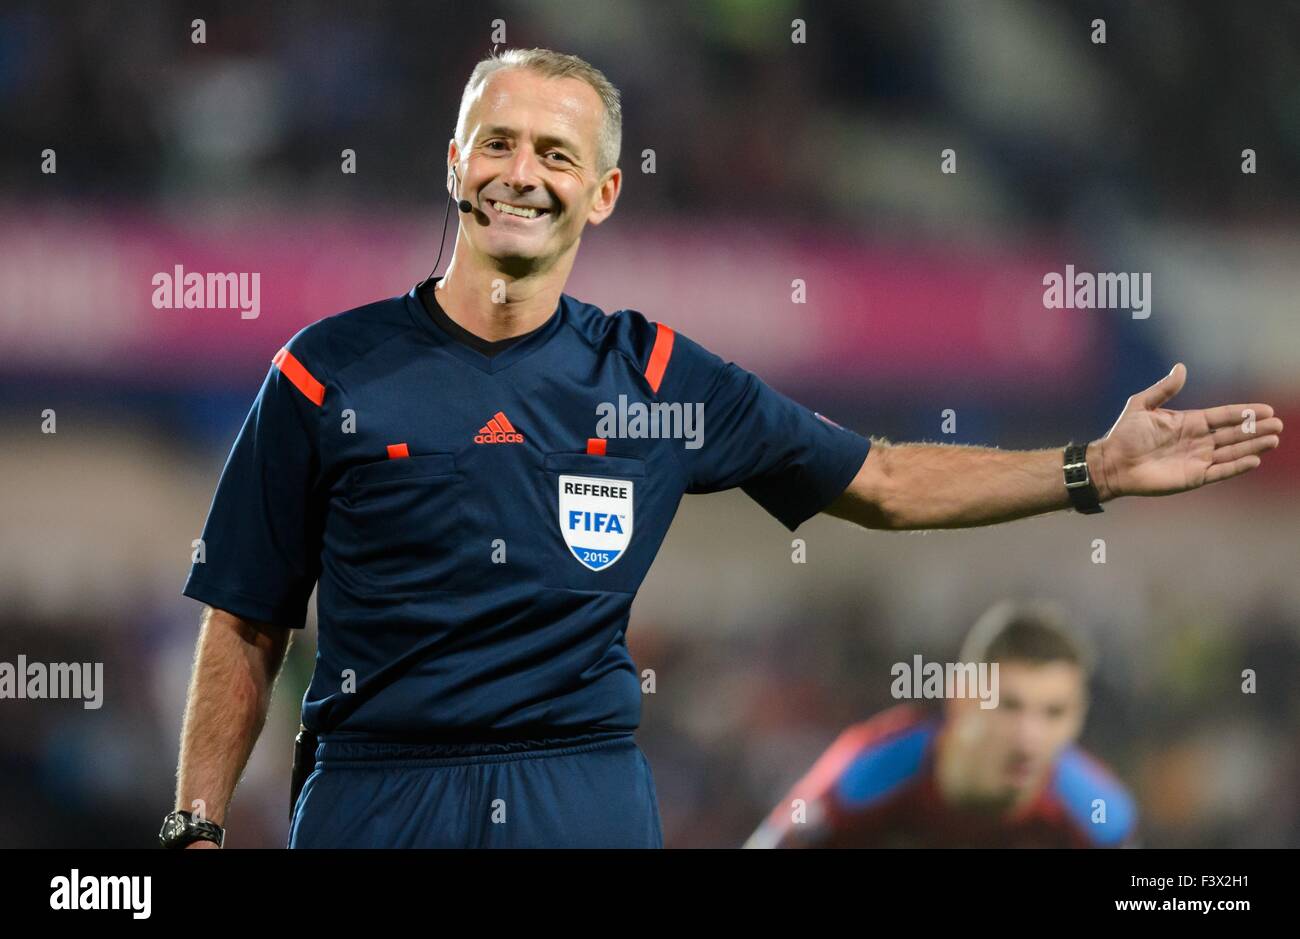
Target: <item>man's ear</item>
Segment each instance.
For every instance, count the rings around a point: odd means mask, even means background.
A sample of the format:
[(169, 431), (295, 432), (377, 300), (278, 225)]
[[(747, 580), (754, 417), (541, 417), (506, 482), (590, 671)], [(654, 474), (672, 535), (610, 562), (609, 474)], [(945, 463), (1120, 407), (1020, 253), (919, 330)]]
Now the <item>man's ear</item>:
[(448, 148), (445, 183), (448, 194), (451, 198), (456, 198), (455, 183), (453, 175), (453, 170), (460, 157), (459, 147), (454, 137), (449, 141)]
[(1077, 725), (1075, 732), (1076, 738), (1081, 733), (1084, 726), (1085, 726), (1091, 702), (1091, 697), (1086, 685), (1081, 694), (1080, 706), (1078, 710)]
[(622, 175), (621, 169), (615, 167), (606, 172), (598, 188), (596, 198), (589, 213), (587, 221), (590, 225), (597, 226), (612, 214), (621, 191)]

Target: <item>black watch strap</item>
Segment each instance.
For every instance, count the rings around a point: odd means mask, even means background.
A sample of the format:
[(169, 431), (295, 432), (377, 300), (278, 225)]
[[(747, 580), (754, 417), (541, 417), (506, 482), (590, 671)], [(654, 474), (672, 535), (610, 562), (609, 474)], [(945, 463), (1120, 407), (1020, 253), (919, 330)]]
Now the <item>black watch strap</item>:
[(204, 840), (213, 842), (219, 847), (223, 845), (225, 832), (222, 827), (206, 819), (195, 819), (189, 811), (175, 811), (165, 817), (159, 838), (162, 848), (175, 849), (183, 848), (197, 841)]
[(1080, 445), (1071, 442), (1065, 446), (1063, 468), (1065, 484), (1068, 496), (1075, 510), (1084, 514), (1095, 514), (1103, 512), (1099, 497), (1099, 492), (1090, 477), (1086, 457), (1088, 444)]

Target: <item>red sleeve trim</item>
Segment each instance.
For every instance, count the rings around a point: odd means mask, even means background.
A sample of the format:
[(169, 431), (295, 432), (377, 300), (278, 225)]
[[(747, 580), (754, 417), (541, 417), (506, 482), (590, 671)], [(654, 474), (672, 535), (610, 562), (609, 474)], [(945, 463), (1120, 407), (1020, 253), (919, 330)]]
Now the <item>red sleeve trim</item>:
[(652, 391), (657, 393), (663, 378), (667, 366), (671, 357), (674, 340), (674, 333), (672, 329), (660, 323), (656, 323), (656, 338), (644, 374), (647, 381)]
[(315, 379), (302, 364), (286, 347), (279, 350), (272, 362), (296, 388), (317, 406), (322, 406), (325, 394), (325, 386)]

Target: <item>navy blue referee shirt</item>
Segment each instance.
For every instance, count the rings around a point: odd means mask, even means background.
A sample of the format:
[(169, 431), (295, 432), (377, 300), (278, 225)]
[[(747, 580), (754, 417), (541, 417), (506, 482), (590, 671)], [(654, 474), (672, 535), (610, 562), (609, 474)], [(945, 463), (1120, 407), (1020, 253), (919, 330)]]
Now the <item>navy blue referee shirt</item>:
[[(203, 533), (204, 558), (191, 569), (183, 594), (249, 620), (301, 629), (312, 590), (317, 589), (318, 648), (313, 678), (303, 701), (302, 721), (309, 730), (381, 739), (538, 737), (637, 728), (641, 704), (639, 679), (624, 641), (632, 603), (684, 495), (740, 488), (792, 531), (843, 493), (868, 455), (869, 440), (827, 421), (680, 334), (629, 309), (610, 314), (564, 294), (547, 323), (499, 349), (464, 341), (425, 308), (415, 287), (409, 293), (323, 319), (301, 330), (276, 356), (224, 467)], [(698, 440), (663, 435), (685, 430), (683, 409), (703, 405)]]

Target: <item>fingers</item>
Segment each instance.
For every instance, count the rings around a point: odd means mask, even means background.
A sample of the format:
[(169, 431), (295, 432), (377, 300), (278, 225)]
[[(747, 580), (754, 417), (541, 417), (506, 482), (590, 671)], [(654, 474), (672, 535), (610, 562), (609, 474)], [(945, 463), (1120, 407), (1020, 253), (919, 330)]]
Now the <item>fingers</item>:
[(1143, 407), (1149, 409), (1161, 406), (1180, 391), (1185, 383), (1187, 375), (1186, 367), (1181, 363), (1177, 363), (1171, 370), (1169, 374), (1137, 396)]
[(1239, 423), (1235, 423), (1212, 432), (1212, 438), (1216, 447), (1237, 443), (1261, 436), (1280, 434), (1283, 429), (1283, 424), (1280, 418), (1273, 417), (1262, 420), (1256, 420), (1253, 433), (1246, 432)]
[(1261, 458), (1257, 455), (1247, 455), (1231, 462), (1212, 465), (1207, 472), (1205, 478), (1205, 485), (1231, 478), (1253, 470), (1261, 464)]
[(1248, 417), (1247, 412), (1252, 412), (1257, 423), (1274, 415), (1273, 407), (1263, 403), (1226, 405), (1205, 409), (1204, 413), (1208, 426), (1212, 429), (1229, 426), (1233, 424), (1244, 424)]
[(1276, 435), (1268, 435), (1217, 448), (1213, 452), (1212, 464), (1219, 464), (1230, 463), (1249, 455), (1260, 454), (1278, 446), (1280, 441)]

